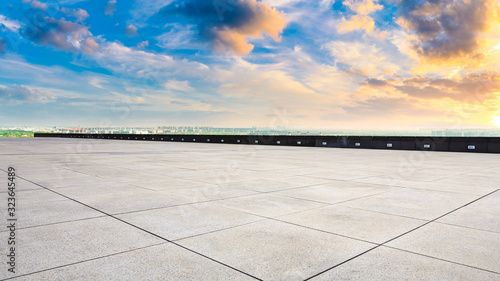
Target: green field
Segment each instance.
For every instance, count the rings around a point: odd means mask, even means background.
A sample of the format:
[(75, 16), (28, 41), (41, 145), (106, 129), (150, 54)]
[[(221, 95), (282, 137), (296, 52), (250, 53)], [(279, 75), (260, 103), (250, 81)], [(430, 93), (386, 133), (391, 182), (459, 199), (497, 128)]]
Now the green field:
[(29, 131), (17, 130), (0, 130), (0, 137), (32, 137), (34, 136), (34, 132)]

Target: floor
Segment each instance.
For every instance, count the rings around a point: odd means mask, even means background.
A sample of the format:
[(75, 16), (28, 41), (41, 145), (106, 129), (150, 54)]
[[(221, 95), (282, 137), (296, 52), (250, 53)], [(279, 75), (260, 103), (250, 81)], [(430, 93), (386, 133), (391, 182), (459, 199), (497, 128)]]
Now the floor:
[(8, 239), (12, 232), (5, 226), (0, 231), (0, 279), (27, 280), (423, 280), (500, 280), (500, 154), (488, 154), (319, 148), (102, 140), (44, 139), (21, 139), (1, 138), (0, 146), (0, 199), (2, 223), (8, 225), (7, 199), (7, 168), (16, 168), (16, 185), (15, 274), (8, 271)]

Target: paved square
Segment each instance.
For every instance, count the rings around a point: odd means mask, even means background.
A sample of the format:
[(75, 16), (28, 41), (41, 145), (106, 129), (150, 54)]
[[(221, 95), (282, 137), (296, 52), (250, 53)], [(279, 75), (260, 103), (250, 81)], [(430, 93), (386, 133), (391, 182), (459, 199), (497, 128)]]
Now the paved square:
[(333, 280), (500, 280), (500, 155), (460, 153), (265, 146), (137, 141), (53, 139), (49, 138), (25, 139), (0, 138), (0, 217), (7, 226), (7, 168), (16, 168), (16, 273), (8, 272), (8, 239), (12, 232), (5, 226), (0, 231), (0, 280)]

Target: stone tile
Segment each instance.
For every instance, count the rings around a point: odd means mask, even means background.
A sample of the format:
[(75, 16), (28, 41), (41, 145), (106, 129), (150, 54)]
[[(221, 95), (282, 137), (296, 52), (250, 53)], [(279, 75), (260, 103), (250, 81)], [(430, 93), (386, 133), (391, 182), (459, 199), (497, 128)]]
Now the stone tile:
[(258, 194), (258, 192), (242, 189), (208, 184), (204, 187), (190, 188), (185, 188), (172, 190), (168, 190), (168, 193), (176, 196), (184, 198), (190, 202), (199, 202), (223, 199)]
[(402, 187), (418, 189), (439, 191), (469, 194), (481, 196), (490, 193), (498, 188), (494, 186), (487, 187), (489, 186), (475, 185), (471, 186), (446, 183), (432, 182), (424, 182), (412, 180), (400, 179), (381, 176), (373, 177), (359, 179), (354, 181), (369, 183), (385, 185)]
[(396, 187), (392, 187), (379, 185), (363, 184), (348, 184), (340, 182), (336, 182), (331, 184), (325, 184), (289, 190), (277, 192), (275, 194), (299, 199), (303, 199), (332, 204), (355, 199), (386, 192), (397, 189)]
[(134, 193), (127, 194), (125, 193), (113, 195), (89, 196), (79, 197), (79, 201), (110, 214), (118, 214), (122, 213), (133, 212), (179, 205), (190, 203), (197, 198), (188, 198), (174, 195), (167, 191), (137, 191), (134, 195)]
[(460, 226), (475, 228), (500, 233), (500, 198), (495, 198), (494, 194), (481, 199), (442, 218), (436, 221)]
[(117, 217), (170, 240), (174, 240), (232, 227), (257, 221), (263, 220), (263, 218), (249, 214), (220, 207), (214, 204), (208, 203), (202, 204), (194, 204), (165, 208), (119, 215)]
[(68, 178), (60, 178), (40, 180), (35, 179), (34, 182), (44, 187), (54, 189), (54, 188), (75, 187), (85, 187), (97, 185), (111, 185), (117, 183), (117, 181), (115, 181), (94, 176), (86, 175), (81, 175), (83, 176)]
[(461, 174), (461, 172), (457, 172), (452, 170), (428, 169), (424, 164), (421, 168), (412, 166), (408, 167), (400, 167), (397, 169), (392, 171), (388, 171), (383, 175), (386, 177), (397, 179), (411, 180), (423, 182), (431, 182), (442, 179), (455, 176)]
[(361, 170), (345, 169), (344, 171), (340, 170), (336, 170), (327, 172), (317, 173), (308, 174), (307, 176), (310, 177), (321, 178), (325, 179), (338, 180), (351, 180), (360, 179), (376, 175), (378, 173)]
[[(15, 185), (15, 191), (36, 191), (43, 190), (43, 188), (37, 185), (27, 181), (20, 178), (16, 178), (14, 181)], [(1, 188), (0, 190), (0, 194), (4, 193), (8, 193), (7, 184), (7, 174), (2, 171), (0, 171), (0, 183), (5, 184), (5, 188)]]
[(496, 233), (468, 228), (437, 223), (431, 223), (387, 244), (388, 246), (413, 252), (450, 261), (479, 268), (500, 273), (500, 265), (497, 260), (500, 260), (500, 233)]
[(376, 243), (382, 243), (387, 241), (419, 226), (425, 223), (426, 221), (385, 214), (376, 213), (368, 211), (349, 208), (335, 205), (302, 212), (290, 215), (279, 217), (279, 220), (288, 222), (328, 232)]
[(168, 190), (175, 189), (190, 188), (205, 187), (211, 184), (195, 181), (176, 178), (171, 178), (167, 180), (149, 180), (145, 177), (144, 181), (132, 181), (127, 183), (129, 184), (147, 189), (160, 191), (161, 190)]
[(326, 184), (331, 183), (336, 181), (329, 179), (322, 178), (318, 178), (306, 176), (293, 176), (291, 177), (277, 178), (277, 180), (290, 184), (290, 185), (301, 186), (305, 187), (310, 186), (322, 184)]
[(255, 180), (235, 182), (230, 182), (222, 184), (229, 187), (245, 189), (260, 192), (269, 192), (276, 191), (293, 188), (302, 186), (299, 184), (295, 184), (288, 182), (276, 180), (271, 180), (264, 179), (260, 180)]
[(73, 185), (71, 182), (68, 186), (57, 188), (50, 188), (54, 191), (74, 199), (90, 198), (106, 196), (129, 195), (134, 195), (144, 193), (154, 193), (154, 191), (149, 190), (136, 186), (124, 183), (114, 182), (100, 182), (96, 183), (93, 183)]
[(456, 193), (452, 193), (432, 191), (412, 189), (401, 189), (394, 191), (352, 201), (343, 203), (341, 205), (349, 207), (362, 209), (372, 211), (403, 216), (427, 220), (432, 220), (472, 201), (478, 198), (478, 196)]
[(466, 175), (461, 175), (434, 181), (437, 183), (441, 183), (458, 185), (462, 185), (472, 189), (480, 187), (489, 187), (498, 188), (498, 177), (492, 176), (486, 176)]
[[(19, 266), (16, 275), (26, 274), (69, 264), (84, 260), (90, 259), (156, 244), (165, 242), (153, 236), (147, 235), (142, 231), (114, 219), (107, 217), (44, 226), (25, 229), (17, 230), (16, 253), (18, 257)], [(0, 273), (0, 278), (11, 277), (10, 273), (3, 269)], [(0, 233), (2, 241), (6, 241), (8, 232)]]
[[(29, 205), (54, 202), (67, 200), (68, 199), (51, 191), (41, 188), (29, 190), (17, 190), (15, 196), (18, 203), (20, 207), (29, 206)], [(8, 196), (7, 192), (3, 193), (0, 193), (0, 200), (6, 201)]]
[(378, 280), (382, 281), (391, 280), (419, 280), (426, 281), (441, 280), (445, 281), (468, 280), (481, 280), (486, 281), (499, 280), (498, 274), (493, 273), (465, 266), (402, 251), (385, 247), (380, 247), (355, 259), (326, 272), (310, 280), (318, 281), (323, 280), (327, 281), (334, 280)]
[[(18, 198), (16, 206), (18, 228), (26, 228), (43, 225), (83, 219), (104, 216), (103, 214), (76, 202), (66, 199), (49, 202), (41, 202), (34, 204), (23, 204), (22, 193)], [(7, 212), (1, 212), (5, 222), (7, 218)], [(0, 231), (7, 231), (7, 228), (2, 228)], [(1, 201), (6, 202), (6, 199)]]
[(214, 258), (220, 261), (264, 280), (302, 280), (350, 258), (371, 248), (373, 244), (363, 242), (276, 221), (267, 220), (265, 221), (182, 240), (178, 242), (191, 249)]
[(273, 172), (280, 174), (283, 174), (291, 176), (310, 175), (316, 174), (319, 173), (327, 173), (332, 172), (332, 169), (325, 168), (319, 167), (294, 167), (296, 168), (281, 169)]
[(255, 279), (237, 271), (208, 259), (170, 243), (167, 243), (140, 249), (64, 267), (54, 269), (16, 279), (17, 280), (78, 280), (84, 277), (88, 280), (129, 280), (133, 281), (140, 280), (163, 280), (167, 278), (171, 280), (255, 280)]
[(214, 202), (219, 206), (250, 213), (270, 218), (320, 207), (325, 205), (320, 203), (281, 196), (278, 196), (270, 194), (260, 194), (224, 200)]

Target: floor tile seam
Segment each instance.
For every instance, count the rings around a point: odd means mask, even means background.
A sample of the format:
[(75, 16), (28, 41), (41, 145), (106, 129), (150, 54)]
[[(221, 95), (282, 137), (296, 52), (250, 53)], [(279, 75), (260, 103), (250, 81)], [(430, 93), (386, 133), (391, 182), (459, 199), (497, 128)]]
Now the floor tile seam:
[(258, 280), (262, 280), (261, 279), (243, 271), (210, 257), (201, 253), (179, 244), (148, 230), (119, 218), (108, 213), (84, 203), (72, 198), (59, 193), (48, 188), (30, 181), (30, 182), (39, 186), (47, 190), (69, 199), (75, 202), (94, 210), (99, 212), (111, 218), (126, 224), (150, 235), (165, 241), (192, 252), (198, 255), (227, 267), (231, 269)]
[(366, 240), (359, 238), (354, 237), (333, 232), (312, 227), (295, 223), (278, 219), (274, 218), (269, 219), (278, 222), (284, 223), (307, 229), (324, 233), (340, 237), (349, 239), (354, 240), (365, 243), (368, 243), (374, 246), (379, 246), (382, 244), (375, 242)]
[(190, 239), (192, 238), (201, 236), (211, 234), (228, 230), (241, 227), (259, 223), (269, 220), (270, 219), (265, 217), (259, 216), (256, 217), (260, 217), (260, 219), (255, 221), (248, 222), (224, 228), (213, 230), (206, 232), (193, 235), (180, 238), (172, 239), (171, 242), (176, 242), (174, 243), (180, 242), (184, 240)]
[[(419, 190), (423, 190), (437, 192), (455, 194), (462, 194), (476, 196), (481, 196), (485, 194), (477, 194), (462, 192), (447, 191), (443, 190), (439, 190), (427, 188), (423, 188), (411, 187), (398, 184), (374, 184), (388, 187), (397, 187), (407, 189)], [(425, 185), (427, 183), (432, 183), (430, 182), (417, 182)], [(360, 182), (363, 183), (367, 183), (369, 182)], [(370, 184), (372, 184), (372, 183), (368, 183)]]
[(458, 227), (463, 228), (480, 231), (488, 232), (494, 234), (500, 235), (500, 233), (499, 231), (495, 231), (484, 229), (473, 227), (462, 225), (451, 223), (443, 222), (439, 221), (435, 221), (434, 223), (446, 225)]
[[(97, 215), (99, 216), (94, 216), (77, 219), (72, 220), (64, 221), (49, 223), (38, 225), (34, 225), (26, 227), (21, 227), (15, 229), (24, 230), (36, 228), (49, 226), (62, 224), (75, 222), (88, 220), (104, 218), (108, 216), (105, 215)], [(9, 231), (8, 230), (6, 231), (0, 231), (0, 233), (4, 233)], [(18, 219), (17, 223), (21, 222), (21, 224), (19, 225), (22, 225), (22, 221), (21, 221)]]
[(230, 188), (234, 188), (242, 190), (257, 192), (259, 192), (256, 194), (269, 194), (277, 192), (286, 191), (296, 189), (313, 187), (315, 186), (325, 184), (323, 183), (319, 183), (317, 184), (313, 184), (305, 186), (301, 186), (289, 188), (282, 189), (269, 191), (260, 191), (253, 189), (241, 187), (237, 187), (229, 186)]
[(273, 216), (267, 216), (254, 213), (250, 212), (251, 211), (237, 209), (229, 206), (220, 205), (216, 205), (222, 208), (227, 209), (232, 211), (236, 211), (259, 217), (263, 218), (264, 219), (272, 219), (276, 218), (293, 214), (301, 213), (302, 212), (309, 211), (320, 208), (328, 207), (330, 205), (323, 204), (325, 205), (311, 208), (304, 210), (294, 212), (283, 215)]
[(23, 274), (5, 279), (3, 280), (10, 280), (37, 274), (44, 272), (53, 270), (66, 267), (89, 262), (114, 256), (127, 253), (145, 249), (158, 246), (161, 245), (168, 244), (171, 242), (162, 242), (160, 243), (154, 244), (142, 247), (132, 249), (124, 251), (114, 253), (106, 255), (88, 259), (71, 263), (58, 266), (50, 268), (40, 270), (33, 272)]
[(395, 250), (413, 254), (424, 257), (442, 261), (462, 266), (471, 268), (496, 274), (500, 275), (500, 272), (498, 272), (487, 269), (474, 266), (463, 263), (461, 263), (454, 261), (446, 259), (428, 255), (421, 253), (392, 246), (385, 245), (381, 245), (381, 247), (388, 248)]
[[(36, 188), (32, 189), (26, 189), (18, 191), (16, 192), (25, 191), (38, 191), (43, 189), (40, 188)], [(4, 193), (8, 193), (8, 191), (6, 190), (4, 191), (0, 191), (0, 194)]]
[(483, 198), (500, 190), (500, 189), (498, 189), (488, 194), (467, 203), (438, 217), (424, 223), (419, 226), (415, 227), (410, 230), (388, 240), (362, 253), (354, 257), (336, 265), (332, 266), (332, 267), (314, 275), (305, 279), (305, 280), (309, 280), (320, 275), (354, 259), (371, 251), (381, 246), (383, 246), (395, 240), (404, 236), (425, 226), (433, 222), (434, 222), (443, 217), (469, 205)]
[(260, 194), (258, 193), (256, 194), (251, 194), (228, 197), (216, 199), (211, 200), (203, 201), (192, 202), (174, 205), (158, 207), (151, 208), (138, 210), (124, 212), (118, 213), (111, 213), (111, 215), (119, 215), (130, 214), (140, 212), (150, 211), (155, 210), (166, 209), (174, 207), (178, 207), (185, 206), (200, 204), (211, 203), (219, 201), (221, 201), (229, 199), (233, 199), (251, 196)]
[(303, 198), (294, 197), (290, 195), (282, 195), (280, 196), (307, 201), (324, 204), (331, 206), (342, 204), (348, 202), (366, 198), (382, 194), (394, 191), (396, 190), (387, 190), (389, 191), (385, 191), (377, 193), (367, 195), (350, 199), (337, 202), (333, 203), (329, 203), (329, 202), (315, 200)]
[[(304, 186), (301, 186), (283, 189), (270, 191), (258, 191), (253, 189), (238, 187), (234, 187), (232, 188), (237, 188), (239, 189), (253, 191), (258, 192), (264, 194), (275, 193), (283, 191), (287, 191), (296, 189), (305, 188), (316, 187), (318, 186), (332, 184), (330, 183), (315, 183), (317, 184), (312, 184)], [(386, 185), (376, 184), (372, 184), (375, 185), (391, 188), (404, 188), (402, 187), (392, 186)], [(337, 180), (335, 181), (350, 182), (349, 180), (348, 180)], [(351, 188), (349, 187), (339, 187), (342, 188)], [(280, 180), (276, 180), (276, 181), (280, 181), (281, 182)]]
[(365, 211), (373, 213), (386, 215), (404, 218), (410, 219), (423, 221), (427, 222), (431, 221), (431, 219), (427, 219), (420, 217), (414, 217), (398, 214), (391, 213), (387, 212), (377, 211), (372, 210), (358, 207), (346, 206), (342, 205), (340, 206), (344, 207), (357, 210)]

